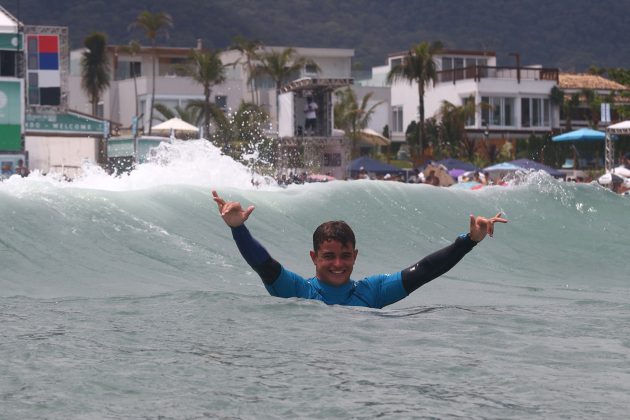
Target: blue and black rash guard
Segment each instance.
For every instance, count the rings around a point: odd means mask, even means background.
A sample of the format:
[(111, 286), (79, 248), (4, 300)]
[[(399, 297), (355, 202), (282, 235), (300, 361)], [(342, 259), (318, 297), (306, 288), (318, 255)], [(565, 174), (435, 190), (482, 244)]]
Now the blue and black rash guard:
[(270, 255), (267, 251), (250, 233), (244, 224), (232, 229), (232, 234), (239, 250), (246, 261), (259, 275), (269, 293), (273, 296), (286, 298), (293, 297), (320, 300), (327, 304), (333, 304), (379, 308), (392, 304), (404, 298), (423, 285), (447, 272), (461, 260), (477, 243), (471, 239), (469, 235), (461, 235), (450, 245), (429, 255), (413, 265), (393, 274), (382, 274), (370, 276), (360, 281), (350, 280), (342, 286), (331, 286), (314, 277), (307, 279), (286, 269)]

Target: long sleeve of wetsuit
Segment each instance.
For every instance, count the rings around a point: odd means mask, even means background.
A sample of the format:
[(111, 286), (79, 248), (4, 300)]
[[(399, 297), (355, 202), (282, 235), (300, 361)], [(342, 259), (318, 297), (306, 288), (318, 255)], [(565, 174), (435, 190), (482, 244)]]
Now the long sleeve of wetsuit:
[(460, 235), (451, 245), (450, 245), (429, 255), (421, 260), (417, 263), (403, 270), (401, 276), (404, 289), (409, 294), (423, 285), (447, 272), (459, 262), (477, 243), (471, 239), (469, 234)]
[(257, 273), (261, 278), (264, 284), (269, 285), (275, 281), (281, 273), (282, 267), (276, 260), (272, 258), (268, 252), (251, 234), (244, 224), (237, 227), (231, 227), (232, 235), (242, 256), (246, 261)]

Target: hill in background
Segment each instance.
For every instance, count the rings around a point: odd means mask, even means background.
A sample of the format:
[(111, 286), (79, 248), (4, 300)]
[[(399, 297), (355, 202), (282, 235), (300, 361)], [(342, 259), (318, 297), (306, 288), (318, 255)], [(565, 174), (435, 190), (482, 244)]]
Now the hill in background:
[(95, 31), (106, 32), (110, 43), (126, 43), (132, 39), (148, 44), (141, 32), (128, 32), (128, 27), (141, 10), (164, 11), (172, 15), (174, 24), (168, 40), (160, 39), (159, 44), (195, 47), (197, 37), (202, 39), (205, 47), (226, 48), (236, 35), (259, 40), (268, 45), (350, 48), (355, 50), (355, 64), (366, 69), (384, 63), (388, 53), (403, 51), (416, 42), (440, 40), (449, 48), (497, 51), (498, 65), (513, 65), (513, 58), (507, 55), (511, 52), (520, 52), (522, 65), (539, 64), (568, 71), (582, 71), (592, 64), (602, 67), (630, 67), (630, 31), (627, 24), (630, 0), (607, 0), (596, 2), (584, 0), (530, 0), (526, 2), (513, 0), (338, 0), (211, 0), (154, 0), (150, 1), (106, 0), (1, 0), (0, 4), (26, 24), (69, 26), (72, 49), (81, 47), (84, 37)]

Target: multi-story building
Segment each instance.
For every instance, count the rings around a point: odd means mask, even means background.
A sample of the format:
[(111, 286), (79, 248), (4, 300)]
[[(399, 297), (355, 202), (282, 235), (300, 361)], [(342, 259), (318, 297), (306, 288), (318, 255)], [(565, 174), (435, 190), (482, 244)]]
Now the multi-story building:
[[(99, 111), (103, 118), (118, 122), (124, 127), (130, 127), (134, 116), (141, 117), (141, 126), (145, 127), (145, 133), (149, 125), (150, 101), (152, 92), (153, 58), (154, 50), (157, 57), (155, 69), (156, 78), (154, 103), (161, 103), (172, 109), (177, 105), (183, 108), (191, 101), (203, 99), (203, 88), (190, 77), (183, 75), (179, 68), (187, 59), (192, 48), (158, 47), (141, 47), (139, 51), (132, 53), (126, 46), (108, 45), (107, 54), (112, 70), (112, 80), (109, 87), (102, 95)], [(229, 50), (221, 53), (221, 60), (226, 65), (225, 72), (226, 80), (212, 88), (212, 101), (226, 111), (236, 110), (242, 101), (252, 101), (264, 107), (270, 115), (273, 126), (277, 131), (276, 86), (270, 77), (259, 77), (252, 83), (248, 83), (249, 76), (245, 58), (239, 50)], [(355, 51), (347, 49), (295, 48), (297, 56), (312, 60), (317, 66), (307, 65), (292, 76), (291, 80), (305, 78), (334, 79), (351, 79), (351, 62)], [(84, 49), (71, 51), (70, 58), (70, 92), (69, 103), (71, 108), (86, 112), (92, 109), (87, 96), (81, 87), (80, 61)], [(261, 51), (281, 51), (287, 47), (264, 47)], [(154, 111), (153, 125), (159, 122)], [(201, 49), (202, 45), (199, 41), (194, 48)]]
[[(559, 108), (551, 102), (551, 89), (558, 84), (558, 69), (537, 66), (498, 66), (495, 52), (478, 51), (444, 50), (434, 56), (435, 63), (438, 70), (435, 82), (426, 87), (424, 100), (425, 106), (425, 118), (435, 117), (439, 118), (440, 109), (446, 100), (456, 106), (464, 105), (469, 101), (474, 101), (476, 111), (474, 116), (465, 123), (468, 137), (503, 141), (524, 138), (537, 133), (545, 133), (559, 126)], [(404, 142), (406, 130), (410, 123), (419, 119), (419, 100), (417, 83), (399, 80), (391, 84), (391, 134), (393, 142)], [(387, 85), (387, 75), (392, 68), (403, 60), (407, 52), (390, 54), (386, 65), (373, 68), (373, 74), (370, 85), (382, 86)]]

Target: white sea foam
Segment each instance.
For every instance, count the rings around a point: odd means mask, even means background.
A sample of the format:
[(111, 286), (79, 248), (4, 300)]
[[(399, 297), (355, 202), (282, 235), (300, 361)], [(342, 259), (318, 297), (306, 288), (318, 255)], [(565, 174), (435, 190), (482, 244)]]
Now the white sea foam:
[(68, 187), (115, 191), (129, 191), (146, 189), (166, 185), (189, 185), (216, 188), (228, 187), (246, 190), (275, 188), (277, 183), (271, 178), (259, 175), (246, 166), (221, 153), (220, 149), (205, 139), (184, 141), (176, 140), (171, 144), (165, 143), (154, 149), (153, 154), (148, 162), (137, 165), (131, 172), (117, 176), (109, 174), (98, 165), (88, 163), (83, 165), (79, 176), (70, 183), (57, 174), (44, 175), (35, 169), (28, 178), (13, 176), (0, 184), (0, 190), (19, 192), (32, 182), (43, 183), (62, 188)]

